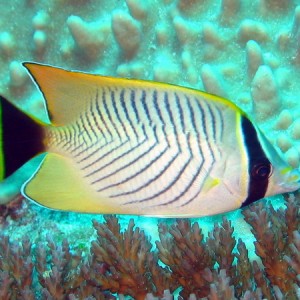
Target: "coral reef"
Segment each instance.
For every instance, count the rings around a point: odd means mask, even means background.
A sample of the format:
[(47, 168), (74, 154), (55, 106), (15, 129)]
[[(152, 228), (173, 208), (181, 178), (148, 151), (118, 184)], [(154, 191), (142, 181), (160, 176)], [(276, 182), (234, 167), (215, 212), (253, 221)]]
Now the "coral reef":
[[(38, 61), (62, 67), (109, 75), (170, 82), (208, 91), (231, 99), (251, 116), (293, 167), (299, 167), (300, 156), (299, 85), (300, 42), (300, 7), (297, 1), (185, 0), (139, 0), (113, 1), (109, 0), (79, 1), (14, 0), (0, 5), (0, 93), (30, 113), (46, 120), (42, 100), (21, 64), (22, 61)], [(205, 228), (210, 226), (203, 221), (162, 221), (159, 225), (159, 237), (156, 246), (149, 243), (149, 236), (157, 236), (152, 226), (138, 219), (136, 228), (133, 221), (126, 223), (125, 231), (119, 227), (123, 218), (107, 217), (105, 222), (94, 222), (95, 231), (88, 227), (90, 219), (84, 215), (77, 217), (35, 209), (17, 195), (16, 200), (6, 204), (19, 190), (25, 176), (11, 178), (0, 207), (0, 220), (2, 231), (0, 238), (0, 299), (116, 299), (111, 293), (126, 294), (139, 299), (172, 299), (172, 294), (180, 293), (183, 298), (195, 299), (202, 297), (209, 299), (299, 299), (300, 274), (299, 195), (286, 199), (286, 208), (276, 209), (264, 202), (256, 204), (244, 210), (244, 218), (250, 225), (255, 238), (255, 251), (258, 257), (253, 259), (251, 233), (238, 227), (244, 226), (238, 215), (225, 219), (206, 235)], [(45, 236), (50, 231), (56, 237)], [(69, 243), (60, 238), (68, 236)], [(0, 185), (0, 193), (4, 191), (4, 186)], [(116, 256), (114, 261), (109, 256)], [(138, 285), (131, 285), (138, 280)]]
[[(98, 263), (106, 266), (106, 270), (104, 274), (97, 276), (97, 282), (103, 289), (107, 289), (111, 291), (133, 296), (136, 300), (144, 299), (147, 294), (151, 292), (156, 295), (163, 296), (164, 289), (169, 289), (172, 293), (177, 286), (171, 279), (171, 274), (168, 270), (164, 269), (158, 265), (158, 255), (151, 251), (152, 245), (149, 240), (145, 235), (145, 233), (138, 228), (134, 229), (134, 221), (131, 219), (125, 232), (123, 233), (120, 232), (120, 225), (115, 217), (106, 218), (106, 223), (102, 224), (94, 221), (94, 226), (97, 231), (98, 235), (97, 241), (93, 242), (91, 250), (93, 254), (92, 259)], [(92, 268), (93, 270), (93, 263), (88, 269), (89, 275)]]
[(7, 236), (1, 236), (0, 243), (0, 258), (0, 276), (1, 286), (0, 291), (1, 299), (33, 299), (33, 293), (30, 289), (32, 282), (33, 263), (31, 257), (31, 244), (30, 240), (26, 237), (24, 237), (20, 245), (17, 241), (11, 242)]
[(179, 290), (179, 299), (299, 299), (300, 277), (300, 212), (299, 195), (286, 197), (286, 208), (274, 209), (272, 205), (263, 206), (261, 202), (250, 206), (243, 211), (246, 220), (251, 226), (256, 239), (255, 248), (258, 259), (250, 260), (247, 248), (241, 237), (236, 241), (233, 225), (224, 217), (221, 223), (215, 225), (205, 238), (199, 222), (179, 219), (172, 224), (164, 222), (159, 223), (159, 238), (154, 249), (147, 235), (131, 220), (123, 231), (116, 216), (106, 216), (104, 223), (93, 221), (96, 237), (88, 247), (89, 251), (84, 251), (69, 244), (67, 240), (58, 243), (48, 234), (45, 241), (34, 243), (25, 236), (18, 242), (11, 240), (7, 235), (1, 235), (0, 244), (0, 299), (115, 299), (115, 292), (122, 298), (125, 294), (137, 300), (146, 299), (173, 299), (172, 294)]

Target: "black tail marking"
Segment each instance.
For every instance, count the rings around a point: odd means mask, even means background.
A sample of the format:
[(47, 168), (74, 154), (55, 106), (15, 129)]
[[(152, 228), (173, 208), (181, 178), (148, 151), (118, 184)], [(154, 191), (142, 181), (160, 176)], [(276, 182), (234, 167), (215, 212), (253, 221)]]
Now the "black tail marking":
[(44, 132), (42, 126), (29, 117), (14, 106), (0, 95), (0, 104), (2, 107), (2, 125), (2, 137), (4, 161), (4, 178), (8, 177), (18, 169), (25, 163), (39, 153), (44, 152), (44, 144), (43, 146)]

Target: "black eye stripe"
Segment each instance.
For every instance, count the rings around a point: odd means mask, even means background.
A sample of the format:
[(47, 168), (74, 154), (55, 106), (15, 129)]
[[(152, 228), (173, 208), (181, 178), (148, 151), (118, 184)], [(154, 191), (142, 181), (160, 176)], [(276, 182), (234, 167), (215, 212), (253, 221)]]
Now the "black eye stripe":
[(266, 193), (268, 187), (269, 177), (271, 173), (267, 174), (269, 175), (258, 178), (258, 176), (253, 176), (253, 170), (255, 170), (256, 166), (262, 163), (267, 166), (270, 166), (270, 173), (272, 168), (271, 164), (264, 152), (261, 146), (256, 130), (253, 125), (248, 118), (242, 116), (241, 121), (242, 130), (244, 138), (244, 143), (247, 150), (249, 163), (248, 164), (249, 181), (248, 190), (248, 196), (243, 203), (242, 207), (246, 206), (264, 197)]

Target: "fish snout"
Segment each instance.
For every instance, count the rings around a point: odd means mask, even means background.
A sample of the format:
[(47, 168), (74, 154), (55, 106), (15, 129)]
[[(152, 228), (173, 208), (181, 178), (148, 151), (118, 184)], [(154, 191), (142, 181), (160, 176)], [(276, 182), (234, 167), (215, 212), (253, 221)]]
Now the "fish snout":
[(287, 171), (283, 169), (280, 173), (282, 178), (280, 184), (280, 185), (284, 190), (285, 192), (289, 192), (294, 191), (300, 188), (300, 170), (296, 169), (291, 169)]

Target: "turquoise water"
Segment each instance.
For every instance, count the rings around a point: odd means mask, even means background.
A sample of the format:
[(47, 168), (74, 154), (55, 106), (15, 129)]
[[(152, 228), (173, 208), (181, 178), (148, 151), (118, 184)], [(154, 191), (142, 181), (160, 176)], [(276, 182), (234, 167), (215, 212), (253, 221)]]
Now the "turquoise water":
[[(20, 63), (24, 61), (37, 61), (61, 67), (106, 75), (152, 80), (178, 84), (210, 92), (230, 99), (247, 112), (291, 166), (299, 168), (300, 110), (298, 98), (300, 93), (299, 74), (299, 1), (190, 1), (154, 0), (142, 1), (56, 1), (14, 0), (8, 6), (5, 1), (0, 0), (0, 93), (20, 107), (41, 119), (46, 120), (42, 96), (37, 91)], [(15, 241), (25, 235), (29, 236), (35, 248), (37, 242), (45, 242), (47, 233), (51, 233), (56, 243), (61, 243), (64, 238), (68, 239), (72, 250), (80, 249), (87, 255), (91, 242), (97, 238), (91, 220), (104, 221), (103, 216), (56, 212), (26, 202), (27, 208), (21, 218), (14, 220), (8, 215), (1, 231)], [(235, 228), (234, 235), (246, 243), (250, 261), (257, 258), (249, 225), (244, 221), (240, 211), (225, 214)], [(131, 218), (150, 237), (155, 250), (155, 241), (159, 239), (157, 222), (174, 223), (173, 219), (161, 219), (131, 216), (118, 216), (124, 231)], [(222, 215), (191, 220), (199, 222), (205, 236), (213, 227), (215, 222), (221, 222)], [(23, 179), (17, 175), (8, 185), (13, 194), (17, 192)], [(276, 208), (283, 206), (283, 196), (276, 196), (270, 200)], [(4, 190), (4, 186), (0, 186), (0, 195)]]

